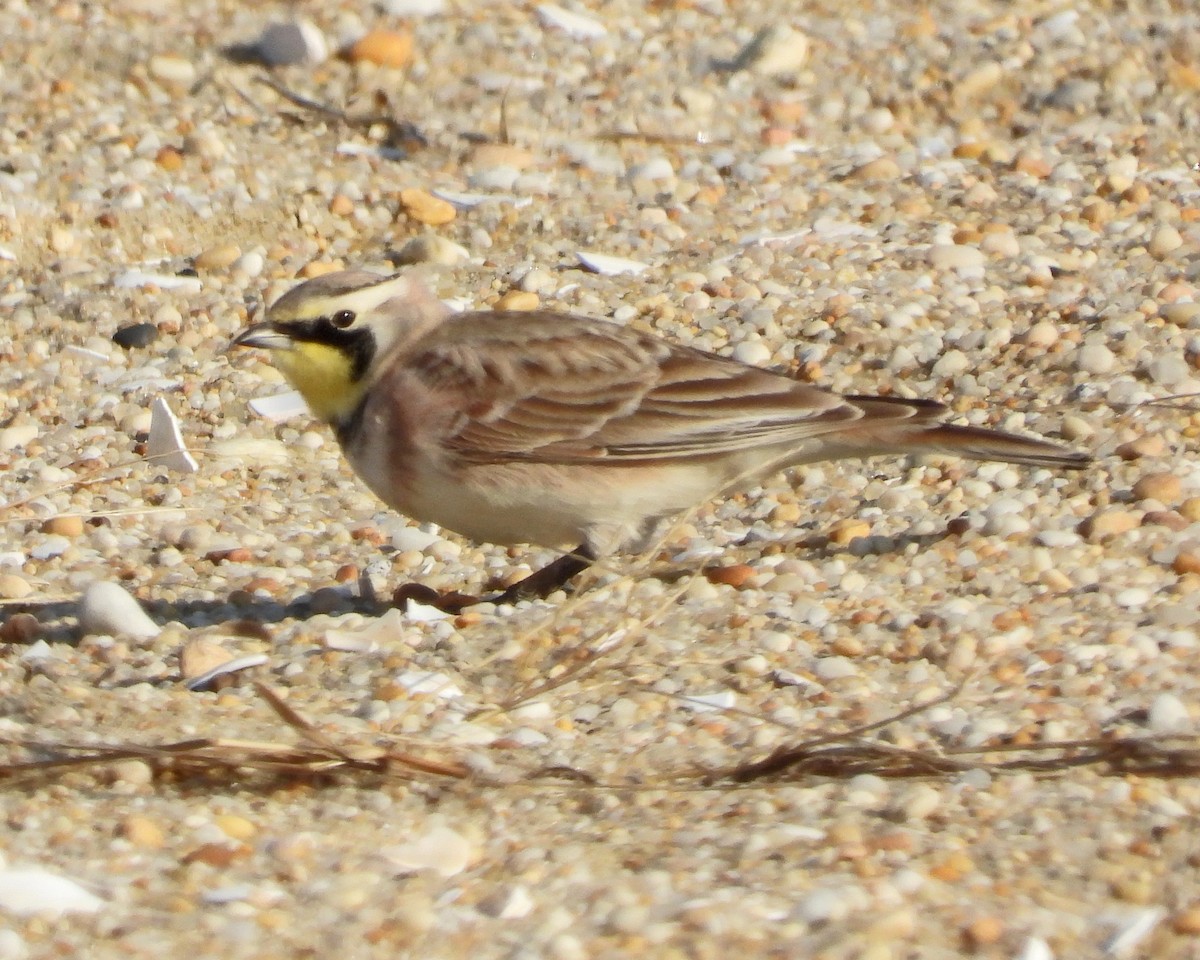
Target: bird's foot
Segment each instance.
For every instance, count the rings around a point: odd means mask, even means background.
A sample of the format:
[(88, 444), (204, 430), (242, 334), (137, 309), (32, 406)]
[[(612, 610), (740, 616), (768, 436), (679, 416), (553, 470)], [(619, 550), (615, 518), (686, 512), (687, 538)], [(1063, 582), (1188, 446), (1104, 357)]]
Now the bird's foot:
[(419, 583), (406, 583), (397, 588), (392, 594), (392, 605), (404, 610), (410, 602), (432, 607), (450, 614), (456, 614), (468, 607), (481, 602), (484, 598), (455, 591), (439, 591)]

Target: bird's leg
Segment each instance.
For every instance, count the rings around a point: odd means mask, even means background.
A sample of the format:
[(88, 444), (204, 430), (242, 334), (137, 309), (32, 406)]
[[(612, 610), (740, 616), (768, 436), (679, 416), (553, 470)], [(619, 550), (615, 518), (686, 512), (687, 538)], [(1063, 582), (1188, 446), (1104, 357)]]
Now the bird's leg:
[(459, 613), (465, 608), (481, 602), (500, 604), (512, 604), (521, 600), (540, 599), (552, 593), (578, 574), (592, 565), (596, 557), (587, 546), (582, 545), (575, 550), (558, 558), (497, 595), (486, 597), (478, 597), (453, 591), (441, 592), (418, 583), (408, 583), (401, 586), (393, 593), (393, 605), (404, 609), (409, 601), (431, 606), (449, 613)]
[(392, 605), (402, 610), (406, 609), (409, 602), (430, 606), (451, 614), (456, 614), (465, 608), (480, 602), (482, 598), (454, 591), (442, 592), (422, 584), (410, 582), (403, 584), (394, 591), (392, 597)]
[(596, 558), (591, 549), (584, 544), (573, 551), (558, 558), (507, 589), (499, 595), (486, 598), (487, 602), (499, 604), (506, 603), (515, 603), (520, 600), (537, 599), (544, 598), (564, 585), (572, 578), (592, 565)]

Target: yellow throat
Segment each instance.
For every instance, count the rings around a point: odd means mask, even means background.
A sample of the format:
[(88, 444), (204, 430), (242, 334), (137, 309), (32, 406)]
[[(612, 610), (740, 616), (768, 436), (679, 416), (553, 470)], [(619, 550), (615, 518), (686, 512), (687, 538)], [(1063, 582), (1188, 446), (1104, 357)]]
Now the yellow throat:
[(273, 361), (293, 387), (298, 390), (315, 416), (328, 423), (333, 423), (349, 416), (359, 404), (366, 389), (364, 381), (354, 381), (351, 357), (341, 350), (321, 343), (300, 341), (293, 343), (290, 349), (273, 351)]

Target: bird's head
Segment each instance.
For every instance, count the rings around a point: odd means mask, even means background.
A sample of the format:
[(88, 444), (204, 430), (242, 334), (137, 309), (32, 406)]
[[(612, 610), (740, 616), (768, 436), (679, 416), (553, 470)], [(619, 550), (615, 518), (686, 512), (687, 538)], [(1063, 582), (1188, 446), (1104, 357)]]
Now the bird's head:
[(334, 424), (350, 416), (359, 404), (380, 362), (397, 346), (413, 341), (444, 318), (447, 309), (412, 276), (385, 277), (363, 271), (343, 271), (323, 275), (299, 284), (269, 306), (265, 320), (245, 328), (233, 340), (231, 345), (270, 349), (275, 364), (298, 391), (315, 415)]

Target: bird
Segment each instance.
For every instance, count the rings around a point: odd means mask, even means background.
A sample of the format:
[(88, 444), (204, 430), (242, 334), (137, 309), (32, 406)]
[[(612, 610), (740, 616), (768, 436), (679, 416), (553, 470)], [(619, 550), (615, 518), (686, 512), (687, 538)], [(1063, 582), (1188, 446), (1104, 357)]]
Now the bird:
[[(506, 545), (533, 544), (568, 551), (490, 600), (499, 604), (546, 597), (603, 557), (645, 549), (671, 517), (792, 466), (849, 458), (934, 453), (1049, 468), (1082, 469), (1092, 456), (1042, 439), (946, 422), (948, 407), (936, 401), (888, 396), (839, 395), (781, 373), (679, 343), (616, 322), (549, 310), (452, 312), (411, 272), (389, 275), (347, 269), (308, 279), (282, 295), (230, 345), (265, 349), (316, 417), (330, 425), (351, 468), (386, 505), (419, 522), (431, 522), (476, 541)], [(456, 610), (479, 599), (466, 594), (430, 592), (425, 601)]]

